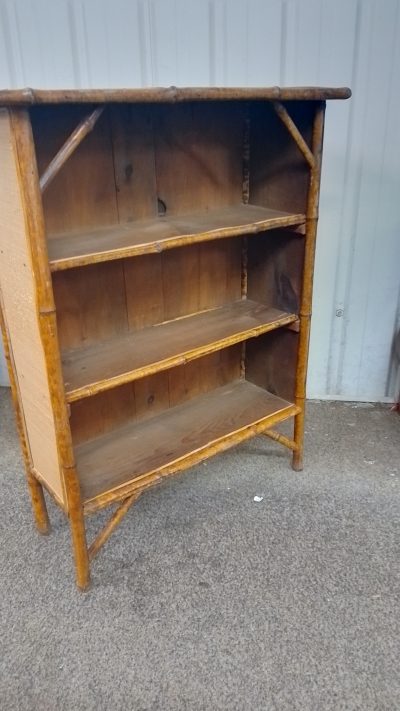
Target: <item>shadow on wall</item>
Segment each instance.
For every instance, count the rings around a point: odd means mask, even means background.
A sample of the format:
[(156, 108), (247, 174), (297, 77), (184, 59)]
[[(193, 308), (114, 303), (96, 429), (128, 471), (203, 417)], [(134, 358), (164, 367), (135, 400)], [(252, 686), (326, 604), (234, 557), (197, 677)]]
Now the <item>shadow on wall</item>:
[(7, 368), (4, 356), (1, 345), (0, 343), (0, 386), (5, 386), (9, 385), (9, 381), (8, 377)]
[(400, 330), (398, 330), (394, 336), (392, 348), (391, 361), (391, 366), (390, 370), (395, 372), (395, 376), (394, 374), (396, 384), (395, 397), (395, 402), (392, 409), (400, 415)]

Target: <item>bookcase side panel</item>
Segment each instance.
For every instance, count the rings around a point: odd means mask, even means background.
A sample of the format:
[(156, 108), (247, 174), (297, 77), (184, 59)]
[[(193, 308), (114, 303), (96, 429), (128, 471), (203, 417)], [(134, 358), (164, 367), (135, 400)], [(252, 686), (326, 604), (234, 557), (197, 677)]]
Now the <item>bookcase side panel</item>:
[(1, 110), (0, 115), (0, 150), (2, 167), (0, 173), (0, 284), (5, 322), (10, 341), (9, 343), (22, 415), (27, 436), (30, 455), (34, 466), (59, 501), (64, 502), (63, 485), (58, 456), (55, 422), (50, 397), (44, 352), (39, 327), (36, 289), (27, 226), (25, 220), (13, 147), (12, 132), (8, 110)]

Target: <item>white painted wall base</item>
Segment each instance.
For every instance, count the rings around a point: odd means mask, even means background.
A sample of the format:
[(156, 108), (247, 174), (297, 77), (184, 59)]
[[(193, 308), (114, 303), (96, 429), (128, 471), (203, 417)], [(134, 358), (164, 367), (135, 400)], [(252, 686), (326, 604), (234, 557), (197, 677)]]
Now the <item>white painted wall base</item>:
[[(315, 284), (308, 391), (309, 398), (391, 401), (397, 392), (398, 365), (392, 356), (393, 335), (400, 326), (399, 274), (400, 254), (400, 134), (398, 127), (400, 97), (400, 0), (223, 0), (26, 0), (0, 0), (0, 84), (4, 87), (105, 87), (159, 85), (349, 85), (354, 92), (351, 101), (328, 103)], [(4, 382), (4, 369), (0, 363), (0, 382)]]

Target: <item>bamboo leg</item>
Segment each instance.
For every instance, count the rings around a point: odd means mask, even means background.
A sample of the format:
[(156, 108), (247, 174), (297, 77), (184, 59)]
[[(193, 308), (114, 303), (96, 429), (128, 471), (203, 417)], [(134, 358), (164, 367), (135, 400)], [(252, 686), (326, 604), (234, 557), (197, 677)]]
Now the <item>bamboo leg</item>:
[(16, 420), (18, 433), (22, 450), (28, 486), (31, 498), (34, 517), (37, 529), (42, 534), (48, 534), (50, 529), (48, 514), (42, 485), (34, 476), (31, 469), (32, 465), (31, 458), (27, 443), (23, 417), (19, 400), (18, 387), (14, 369), (8, 333), (3, 315), (2, 302), (0, 297), (0, 325), (3, 336), (4, 351), (7, 365)]
[(315, 250), (318, 216), (318, 209), (323, 137), (325, 106), (325, 102), (321, 102), (317, 105), (314, 120), (312, 142), (312, 151), (314, 158), (314, 163), (310, 173), (310, 181), (307, 202), (305, 248), (305, 253), (303, 275), (303, 284), (300, 311), (300, 323), (298, 356), (295, 391), (295, 404), (300, 408), (300, 412), (295, 416), (294, 427), (294, 438), (297, 448), (293, 453), (292, 466), (295, 471), (301, 471), (303, 467), (303, 451), (305, 408), (306, 385), (310, 330)]
[(69, 470), (64, 470), (65, 477), (68, 507), (68, 512), (70, 523), (73, 550), (75, 559), (76, 577), (76, 582), (79, 589), (84, 590), (88, 588), (90, 581), (90, 571), (88, 550), (87, 546), (83, 507), (81, 501), (79, 484), (74, 467)]
[(50, 532), (50, 524), (42, 485), (38, 481), (31, 472), (27, 472), (27, 477), (28, 487), (30, 492), (34, 517), (37, 529), (41, 534), (45, 535)]

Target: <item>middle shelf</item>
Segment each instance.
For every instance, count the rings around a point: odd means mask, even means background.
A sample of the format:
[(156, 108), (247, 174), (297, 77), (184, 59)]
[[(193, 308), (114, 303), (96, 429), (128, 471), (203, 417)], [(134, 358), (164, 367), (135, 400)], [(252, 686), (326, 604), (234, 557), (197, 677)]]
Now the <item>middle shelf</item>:
[(295, 322), (298, 318), (296, 314), (290, 313), (249, 300), (241, 300), (233, 303), (145, 328), (134, 332), (124, 333), (112, 339), (64, 351), (62, 355), (62, 360), (67, 402), (73, 402), (159, 371), (168, 369), (240, 342)]
[(50, 267), (52, 272), (118, 259), (158, 252), (191, 244), (243, 235), (254, 234), (278, 228), (297, 227), (305, 224), (305, 215), (301, 213), (291, 213), (250, 204), (240, 204), (216, 209), (199, 211), (188, 214), (159, 216), (96, 229), (92, 228), (72, 231), (66, 234), (49, 235), (48, 244)]

